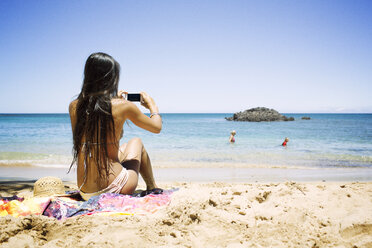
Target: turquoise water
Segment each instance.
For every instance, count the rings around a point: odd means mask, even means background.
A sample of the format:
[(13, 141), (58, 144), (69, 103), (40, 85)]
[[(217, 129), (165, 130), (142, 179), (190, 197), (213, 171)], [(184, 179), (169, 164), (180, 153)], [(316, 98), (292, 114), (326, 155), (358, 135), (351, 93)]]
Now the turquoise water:
[[(277, 166), (293, 168), (298, 167), (372, 167), (372, 114), (285, 114), (289, 116), (293, 116), (296, 120), (292, 122), (263, 122), (259, 123), (243, 122), (228, 122), (224, 118), (233, 114), (163, 114), (163, 131), (159, 134), (153, 134), (140, 129), (131, 123), (124, 126), (124, 135), (121, 144), (133, 137), (141, 137), (149, 153), (155, 167), (273, 167)], [(68, 167), (72, 157), (72, 136), (69, 117), (67, 114), (0, 114), (0, 163), (14, 165), (18, 163), (27, 163), (38, 166), (59, 167)], [(235, 145), (228, 142), (229, 133), (233, 128), (237, 132)], [(285, 149), (280, 145), (286, 136), (290, 138), (288, 145)], [(310, 116), (312, 120), (301, 120), (301, 116)]]

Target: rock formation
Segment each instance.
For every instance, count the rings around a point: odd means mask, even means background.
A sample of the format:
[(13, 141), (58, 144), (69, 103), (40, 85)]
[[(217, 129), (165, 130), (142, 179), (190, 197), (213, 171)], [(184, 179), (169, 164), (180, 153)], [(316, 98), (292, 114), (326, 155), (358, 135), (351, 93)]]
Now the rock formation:
[(293, 121), (294, 119), (293, 117), (289, 117), (289, 118), (281, 114), (277, 111), (276, 110), (263, 107), (256, 107), (258, 108), (253, 108), (240, 112), (235, 113), (232, 117), (225, 117), (226, 120), (233, 121), (247, 121), (252, 122), (271, 121)]

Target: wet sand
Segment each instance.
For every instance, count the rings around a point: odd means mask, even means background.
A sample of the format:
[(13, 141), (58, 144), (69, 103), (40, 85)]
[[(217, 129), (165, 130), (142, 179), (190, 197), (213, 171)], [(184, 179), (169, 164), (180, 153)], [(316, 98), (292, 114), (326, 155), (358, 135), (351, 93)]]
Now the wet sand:
[[(315, 168), (301, 169), (297, 168), (293, 169), (289, 168), (232, 168), (155, 168), (154, 173), (156, 180), (163, 182), (227, 182), (248, 183), (257, 182), (274, 182), (297, 181), (303, 182), (320, 181), (354, 181), (365, 182), (372, 181), (372, 168)], [(69, 174), (67, 174), (68, 169), (64, 168), (30, 167), (6, 167), (0, 167), (0, 180), (34, 180), (46, 176), (55, 176), (60, 178), (65, 181), (76, 181), (76, 173), (73, 168)]]

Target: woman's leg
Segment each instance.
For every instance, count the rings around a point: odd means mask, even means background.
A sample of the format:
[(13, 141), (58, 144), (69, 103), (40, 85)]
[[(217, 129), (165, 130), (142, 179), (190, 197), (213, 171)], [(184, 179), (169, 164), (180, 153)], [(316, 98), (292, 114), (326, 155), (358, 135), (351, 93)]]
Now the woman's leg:
[(129, 174), (129, 178), (127, 184), (128, 187), (123, 187), (122, 192), (120, 192), (124, 194), (128, 194), (128, 191), (135, 190), (138, 183), (138, 172), (140, 173), (144, 180), (146, 184), (148, 190), (152, 189), (157, 188), (154, 178), (150, 159), (142, 143), (141, 139), (137, 138), (132, 138), (128, 143), (121, 146), (119, 150), (119, 160), (123, 166), (127, 169)]

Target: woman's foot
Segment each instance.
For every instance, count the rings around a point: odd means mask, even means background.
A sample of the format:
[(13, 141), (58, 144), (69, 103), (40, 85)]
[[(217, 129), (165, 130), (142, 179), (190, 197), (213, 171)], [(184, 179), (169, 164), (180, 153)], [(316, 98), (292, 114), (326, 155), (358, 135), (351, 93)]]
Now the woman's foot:
[(151, 194), (158, 195), (156, 194), (161, 194), (163, 193), (163, 189), (159, 188), (154, 188), (152, 189), (148, 189), (141, 192), (141, 197)]

